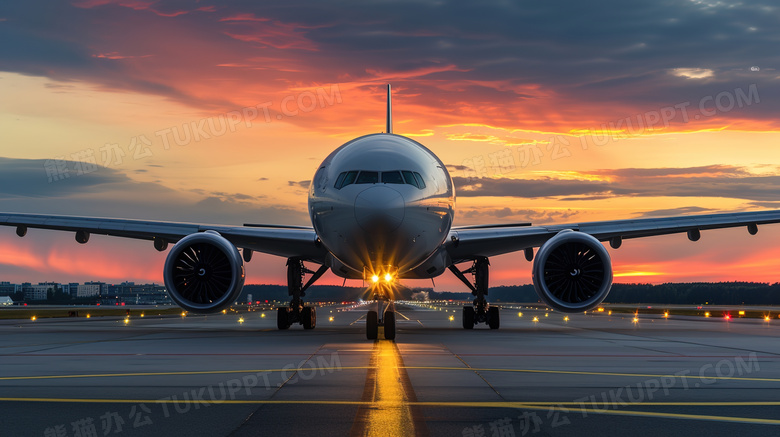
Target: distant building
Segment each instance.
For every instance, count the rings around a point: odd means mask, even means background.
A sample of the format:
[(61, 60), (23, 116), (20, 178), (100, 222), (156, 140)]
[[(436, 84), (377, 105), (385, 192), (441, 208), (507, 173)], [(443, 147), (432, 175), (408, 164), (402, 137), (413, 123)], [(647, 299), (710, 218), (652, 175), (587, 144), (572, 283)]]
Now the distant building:
[(0, 296), (5, 296), (13, 294), (21, 291), (21, 286), (18, 284), (13, 284), (9, 282), (0, 282)]
[(0, 306), (8, 306), (13, 305), (14, 302), (13, 301), (9, 296), (0, 296)]
[(87, 283), (77, 285), (76, 297), (80, 298), (84, 297), (101, 296), (102, 287), (103, 283), (95, 282), (85, 282)]
[(116, 302), (124, 302), (134, 304), (168, 303), (170, 300), (163, 286), (155, 284), (137, 284), (133, 282), (123, 282), (120, 284), (109, 284), (107, 287), (107, 292), (101, 295), (103, 304), (112, 304)]
[(23, 291), (25, 300), (46, 300), (48, 297), (48, 290), (55, 291), (59, 286), (59, 284), (52, 282), (44, 282), (34, 285), (27, 283), (22, 284), (22, 291)]

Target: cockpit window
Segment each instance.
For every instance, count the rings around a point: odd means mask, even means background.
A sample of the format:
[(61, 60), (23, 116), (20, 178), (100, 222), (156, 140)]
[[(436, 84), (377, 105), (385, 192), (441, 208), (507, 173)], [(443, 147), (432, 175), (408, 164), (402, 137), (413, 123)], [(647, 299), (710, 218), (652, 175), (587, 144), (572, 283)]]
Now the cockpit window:
[(404, 180), (402, 176), (400, 171), (386, 171), (382, 173), (382, 182), (390, 184), (404, 184)]
[(342, 187), (343, 186), (343, 182), (347, 173), (348, 172), (344, 172), (340, 173), (335, 182), (334, 187), (338, 189)]
[(414, 176), (413, 172), (409, 171), (402, 171), (403, 176), (406, 184), (412, 185), (418, 188), (420, 188)]
[(419, 173), (415, 172), (414, 173), (415, 179), (416, 179), (418, 184), (418, 188), (423, 189), (426, 187), (425, 183), (422, 177)]
[(361, 171), (355, 183), (358, 184), (370, 184), (377, 183), (379, 180), (378, 172), (370, 171)]
[(335, 189), (340, 189), (343, 187), (354, 183), (356, 178), (358, 174), (358, 171), (350, 171), (348, 172), (342, 172), (338, 177), (334, 185)]
[(419, 173), (405, 170), (389, 171), (381, 172), (371, 171), (351, 171), (339, 173), (334, 185), (337, 190), (352, 184), (372, 184), (379, 183), (380, 179), (382, 183), (391, 184), (406, 184), (414, 186), (420, 189), (426, 188), (423, 178)]

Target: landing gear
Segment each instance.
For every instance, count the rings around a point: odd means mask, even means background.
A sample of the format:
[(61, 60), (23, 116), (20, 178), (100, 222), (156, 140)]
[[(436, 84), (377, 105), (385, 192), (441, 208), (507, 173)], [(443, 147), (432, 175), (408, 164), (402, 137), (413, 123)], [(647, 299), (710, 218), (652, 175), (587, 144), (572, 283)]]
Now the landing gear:
[[(379, 327), (383, 326), (384, 338), (387, 340), (394, 340), (396, 332), (395, 313), (393, 303), (387, 303), (384, 311), (382, 311), (383, 301), (377, 301), (377, 310), (368, 311), (366, 318), (366, 337), (370, 340), (376, 340), (379, 336)], [(378, 317), (379, 313), (384, 315), (380, 321)]]
[(475, 321), (475, 312), (473, 307), (467, 306), (463, 306), (463, 329), (473, 329)]
[(291, 323), (288, 322), (289, 316), (290, 308), (286, 307), (277, 307), (277, 325), (278, 329), (283, 330), (290, 328)]
[(385, 339), (390, 340), (395, 340), (395, 312), (391, 310), (386, 310), (383, 317), (384, 335)]
[(376, 340), (378, 337), (378, 315), (376, 311), (369, 311), (367, 315), (366, 324), (366, 333), (367, 339), (372, 340)]
[(486, 324), (487, 323), (490, 329), (497, 329), (500, 327), (499, 308), (494, 306), (488, 308)]
[[(287, 262), (288, 293), (292, 298), (288, 307), (277, 307), (277, 327), (281, 330), (288, 329), (293, 323), (300, 323), (304, 329), (313, 329), (316, 325), (316, 310), (314, 307), (304, 306), (302, 299), (305, 295), (305, 290), (310, 286), (326, 272), (329, 267), (322, 265), (315, 273), (305, 267), (302, 260), (295, 258), (290, 258)], [(303, 281), (306, 274), (312, 274), (312, 277), (307, 281), (305, 286)]]
[[(488, 293), (489, 275), (489, 262), (487, 257), (480, 257), (475, 259), (472, 267), (464, 271), (460, 271), (456, 266), (452, 265), (448, 267), (455, 275), (459, 279), (470, 288), (475, 298), (472, 306), (463, 306), (463, 329), (472, 329), (476, 324), (485, 323), (492, 329), (498, 329), (500, 325), (499, 307), (493, 306), (489, 306), (485, 297)], [(473, 285), (464, 275), (470, 273), (474, 276), (474, 281)]]

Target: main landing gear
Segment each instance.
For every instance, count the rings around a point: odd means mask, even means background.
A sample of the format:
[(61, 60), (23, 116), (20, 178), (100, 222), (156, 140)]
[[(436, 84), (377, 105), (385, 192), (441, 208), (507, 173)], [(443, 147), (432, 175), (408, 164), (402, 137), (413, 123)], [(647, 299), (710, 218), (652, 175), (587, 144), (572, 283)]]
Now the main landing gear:
[[(383, 326), (384, 338), (387, 340), (394, 340), (396, 331), (395, 326), (396, 324), (394, 303), (387, 300), (387, 296), (375, 289), (374, 293), (376, 301), (376, 310), (372, 310), (368, 311), (366, 319), (366, 337), (370, 340), (376, 340), (379, 336), (379, 327)], [(378, 316), (382, 315), (381, 320)]]
[[(304, 329), (313, 329), (316, 325), (316, 308), (305, 305), (301, 298), (305, 296), (305, 290), (307, 289), (327, 271), (328, 267), (322, 264), (315, 273), (305, 267), (302, 260), (295, 258), (290, 258), (287, 262), (288, 293), (292, 298), (288, 307), (277, 307), (277, 325), (278, 329), (283, 330), (288, 329), (293, 323), (300, 323)], [(304, 284), (304, 279), (306, 274), (312, 274), (312, 277)]]
[[(472, 267), (464, 271), (460, 271), (455, 265), (448, 266), (452, 273), (470, 288), (475, 298), (473, 302), (473, 306), (463, 306), (463, 329), (473, 329), (476, 324), (481, 323), (486, 323), (492, 329), (498, 329), (500, 325), (499, 308), (495, 306), (489, 306), (485, 298), (488, 293), (489, 262), (487, 257), (480, 257), (475, 259)], [(471, 273), (474, 277), (473, 285), (464, 274)]]

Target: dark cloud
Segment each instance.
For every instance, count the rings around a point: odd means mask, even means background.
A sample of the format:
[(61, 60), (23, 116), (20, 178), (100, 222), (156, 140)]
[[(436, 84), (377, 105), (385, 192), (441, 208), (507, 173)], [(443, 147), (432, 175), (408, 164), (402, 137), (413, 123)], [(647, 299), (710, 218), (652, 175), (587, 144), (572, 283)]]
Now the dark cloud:
[(504, 223), (514, 222), (521, 223), (532, 223), (536, 224), (557, 223), (565, 222), (578, 213), (578, 211), (569, 209), (563, 210), (545, 210), (523, 209), (514, 209), (507, 207), (502, 208), (467, 208), (456, 213), (457, 226), (473, 224), (479, 224), (499, 222)]
[(655, 210), (638, 213), (637, 216), (642, 218), (674, 216), (692, 214), (697, 214), (702, 213), (713, 212), (716, 210), (709, 208), (707, 208), (692, 206), (690, 207), (685, 207)]
[(306, 180), (302, 181), (288, 181), (288, 186), (305, 189), (308, 190), (309, 187), (311, 182), (310, 180)]
[(63, 161), (65, 168), (69, 170), (69, 177), (49, 181), (51, 164), (46, 160), (0, 158), (0, 211), (12, 212), (134, 218), (139, 219), (239, 225), (248, 222), (287, 223), (306, 225), (310, 223), (304, 206), (300, 210), (264, 203), (263, 196), (198, 189), (190, 189), (185, 192), (170, 189), (161, 184), (135, 181), (117, 169), (96, 166), (94, 171), (78, 174), (75, 169), (82, 163)]
[[(583, 173), (581, 180), (547, 178), (541, 179), (481, 178), (453, 178), (458, 196), (467, 197), (488, 196), (530, 198), (548, 197), (566, 201), (583, 200), (597, 200), (620, 196), (649, 197), (701, 197), (743, 199), (759, 202), (773, 201), (780, 198), (780, 175), (770, 174), (755, 175), (744, 168), (725, 165), (712, 165), (712, 166), (681, 168), (662, 168), (601, 170)], [(589, 180), (588, 176), (607, 177), (604, 181)]]
[(623, 178), (642, 177), (654, 177), (683, 176), (709, 174), (713, 174), (737, 176), (744, 176), (750, 173), (742, 167), (727, 165), (709, 165), (705, 166), (678, 168), (641, 168), (607, 169), (591, 171), (587, 173), (595, 175), (614, 176)]
[(128, 177), (118, 171), (98, 166), (87, 168), (83, 164), (72, 161), (59, 161), (39, 159), (20, 159), (0, 158), (0, 197), (4, 198), (27, 197), (45, 197), (72, 194), (76, 192), (85, 193), (93, 193), (101, 191), (112, 185), (126, 183), (130, 181)]
[(609, 183), (580, 180), (532, 179), (488, 178), (470, 178), (454, 177), (453, 181), (456, 188), (456, 194), (461, 197), (494, 196), (506, 196), (528, 198), (534, 198), (579, 195), (590, 195), (604, 193), (613, 194), (615, 189)]
[[(725, 3), (609, 0), (596, 4), (577, 2), (408, 2), (404, 4), (348, 1), (337, 7), (316, 1), (227, 1), (216, 7), (198, 7), (178, 1), (134, 2), (84, 1), (73, 4), (51, 0), (42, 5), (37, 2), (4, 2), (0, 9), (0, 40), (13, 42), (0, 46), (2, 70), (67, 80), (87, 80), (109, 88), (153, 93), (199, 107), (239, 108), (238, 97), (217, 88), (212, 95), (203, 95), (203, 78), (217, 78), (246, 86), (264, 83), (306, 84), (347, 82), (369, 87), (388, 80), (397, 85), (399, 102), (434, 112), (443, 120), (470, 115), (500, 126), (540, 126), (562, 124), (583, 128), (580, 124), (605, 122), (683, 102), (697, 103), (704, 97), (756, 84), (762, 102), (719, 117), (759, 119), (771, 125), (780, 117), (780, 100), (768, 97), (780, 94), (776, 66), (780, 53), (775, 48), (780, 31), (771, 5), (756, 1)], [(301, 116), (289, 121), (299, 123), (307, 119)]]

